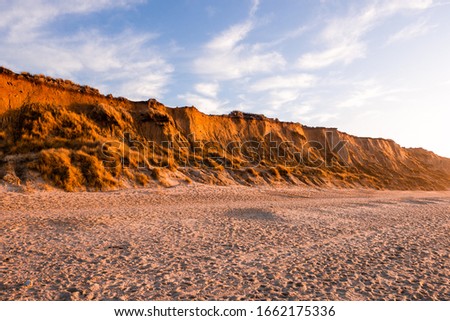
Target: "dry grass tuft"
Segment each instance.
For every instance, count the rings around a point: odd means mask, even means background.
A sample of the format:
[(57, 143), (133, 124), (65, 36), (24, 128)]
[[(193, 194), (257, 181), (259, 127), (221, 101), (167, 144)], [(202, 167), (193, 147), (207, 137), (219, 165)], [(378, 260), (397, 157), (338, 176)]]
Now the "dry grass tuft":
[(38, 171), (47, 182), (51, 182), (55, 186), (61, 188), (67, 191), (72, 191), (88, 189), (89, 190), (107, 190), (120, 184), (103, 166), (102, 162), (96, 157), (89, 155), (82, 151), (72, 151), (62, 148), (57, 149), (49, 149), (41, 151), (38, 155), (38, 160), (30, 165), (30, 169)]
[(270, 167), (267, 171), (269, 174), (278, 180), (281, 179), (281, 176), (277, 168), (273, 167)]
[(72, 162), (80, 169), (83, 175), (83, 184), (89, 188), (96, 190), (106, 190), (119, 185), (118, 181), (112, 177), (111, 173), (106, 171), (101, 161), (97, 157), (89, 155), (82, 151), (76, 151), (71, 154)]
[(64, 189), (66, 191), (74, 191), (82, 187), (83, 176), (80, 170), (72, 165), (70, 155), (71, 151), (62, 148), (60, 149), (53, 149), (41, 151), (37, 163), (32, 168), (40, 172), (42, 176), (46, 181), (51, 182), (57, 187)]
[(121, 109), (113, 107), (109, 105), (101, 103), (92, 107), (87, 114), (87, 116), (100, 126), (105, 127), (109, 127), (116, 126), (123, 130), (129, 127), (133, 122), (131, 115), (127, 112)]
[(205, 166), (209, 169), (217, 170), (218, 171), (222, 171), (224, 170), (224, 166), (220, 164), (215, 160), (211, 158), (205, 158), (204, 161)]
[(145, 174), (140, 172), (137, 172), (135, 175), (135, 181), (139, 184), (143, 186), (145, 186), (150, 182), (150, 178)]
[(250, 167), (246, 169), (247, 173), (254, 177), (258, 177), (259, 175), (258, 171), (257, 171), (252, 167)]
[(167, 179), (167, 178), (164, 172), (165, 170), (166, 169), (156, 167), (152, 169), (152, 174), (151, 176), (160, 184), (165, 187), (169, 187), (172, 186)]
[(277, 170), (281, 176), (288, 176), (290, 174), (290, 170), (286, 167), (282, 165), (277, 165), (276, 170), (277, 168)]

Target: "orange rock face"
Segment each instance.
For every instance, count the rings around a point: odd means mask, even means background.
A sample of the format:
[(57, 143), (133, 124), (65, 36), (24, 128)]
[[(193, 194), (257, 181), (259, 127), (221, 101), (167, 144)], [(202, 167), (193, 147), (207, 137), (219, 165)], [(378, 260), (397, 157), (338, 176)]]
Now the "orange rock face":
[(75, 84), (70, 81), (25, 73), (18, 74), (0, 67), (0, 179), (6, 183), (39, 188), (53, 186), (67, 190), (102, 190), (121, 187), (161, 184), (167, 186), (196, 182), (225, 185), (290, 184), (345, 187), (365, 187), (381, 189), (448, 189), (450, 185), (450, 159), (440, 157), (426, 150), (402, 148), (392, 140), (356, 137), (331, 128), (311, 128), (298, 123), (282, 122), (259, 115), (235, 111), (227, 115), (205, 115), (193, 107), (169, 108), (153, 99), (141, 102), (101, 95), (96, 89)]

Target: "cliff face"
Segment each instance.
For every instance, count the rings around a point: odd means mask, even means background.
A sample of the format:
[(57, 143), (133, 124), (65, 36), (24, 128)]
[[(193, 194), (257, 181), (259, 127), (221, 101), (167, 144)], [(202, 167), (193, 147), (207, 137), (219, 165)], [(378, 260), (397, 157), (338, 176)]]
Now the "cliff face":
[(170, 108), (152, 99), (146, 102), (133, 102), (126, 99), (102, 95), (95, 89), (74, 84), (68, 80), (54, 79), (40, 75), (17, 74), (0, 67), (0, 178), (11, 184), (46, 186), (51, 185), (69, 190), (102, 189), (133, 185), (161, 184), (168, 186), (192, 180), (212, 184), (270, 184), (283, 183), (325, 186), (387, 188), (392, 189), (446, 189), (450, 187), (450, 160), (421, 149), (404, 149), (391, 140), (355, 137), (331, 128), (312, 128), (296, 123), (282, 122), (259, 115), (233, 112), (228, 115), (214, 116), (202, 114), (194, 107)]

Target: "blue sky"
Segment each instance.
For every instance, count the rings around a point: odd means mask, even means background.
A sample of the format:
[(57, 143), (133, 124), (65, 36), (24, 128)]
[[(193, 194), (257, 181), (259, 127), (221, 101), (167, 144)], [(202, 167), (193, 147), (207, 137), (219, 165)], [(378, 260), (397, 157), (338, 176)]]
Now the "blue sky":
[(423, 147), (450, 158), (449, 127), (450, 111), (450, 0), (391, 0), (349, 1), (327, 0), (166, 0), (78, 0), (66, 1), (44, 0), (0, 0), (0, 64), (17, 72), (43, 73), (56, 77), (66, 78), (98, 88), (103, 92), (138, 100), (155, 97), (168, 106), (194, 105), (205, 113), (222, 114), (237, 109), (313, 126), (336, 127), (353, 135), (390, 138), (407, 147)]

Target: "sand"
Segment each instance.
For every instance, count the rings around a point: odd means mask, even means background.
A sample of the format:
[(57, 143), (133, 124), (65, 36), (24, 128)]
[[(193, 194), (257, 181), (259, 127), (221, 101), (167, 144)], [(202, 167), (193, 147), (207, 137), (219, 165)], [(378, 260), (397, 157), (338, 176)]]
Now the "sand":
[(59, 191), (46, 191), (27, 193), (0, 191), (0, 300), (450, 300), (450, 223), (450, 192), (414, 192), (278, 187), (207, 186), (195, 185), (173, 188), (133, 189), (109, 192), (87, 193), (67, 193)]

